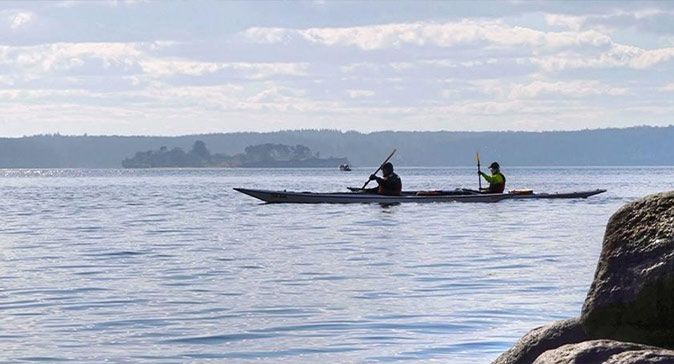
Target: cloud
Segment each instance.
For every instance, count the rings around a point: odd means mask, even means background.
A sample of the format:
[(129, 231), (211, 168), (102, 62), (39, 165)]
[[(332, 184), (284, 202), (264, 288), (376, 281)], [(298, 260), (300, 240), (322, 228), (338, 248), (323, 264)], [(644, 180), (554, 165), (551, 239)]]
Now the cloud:
[(184, 75), (199, 76), (215, 73), (219, 71), (234, 71), (243, 75), (244, 78), (253, 79), (262, 79), (270, 77), (274, 75), (290, 75), (297, 76), (304, 75), (309, 64), (303, 63), (246, 63), (242, 62), (228, 63), (204, 62), (194, 61), (182, 59), (162, 59), (150, 57), (137, 61), (145, 73), (156, 77), (176, 75), (179, 74)]
[(584, 22), (586, 18), (579, 16), (575, 16), (555, 14), (546, 14), (545, 17), (546, 23), (549, 25), (566, 27), (567, 28), (576, 31), (580, 29)]
[(243, 34), (248, 38), (256, 42), (266, 44), (270, 44), (283, 42), (288, 35), (289, 37), (290, 33), (287, 29), (281, 28), (262, 28), (255, 27), (247, 29)]
[(353, 99), (358, 98), (368, 97), (372, 97), (376, 95), (375, 91), (371, 90), (366, 90), (350, 89), (346, 91), (346, 92), (349, 97)]
[(372, 50), (394, 48), (400, 48), (404, 46), (426, 46), (449, 47), (462, 45), (486, 43), (495, 46), (528, 46), (552, 49), (584, 45), (596, 47), (608, 46), (611, 42), (610, 37), (594, 30), (578, 32), (546, 32), (519, 26), (510, 26), (494, 20), (471, 20), (465, 19), (459, 22), (439, 23), (420, 22), (336, 28), (314, 28), (302, 29), (253, 27), (245, 31), (244, 35), (252, 41), (260, 43), (279, 43), (297, 38), (312, 43), (327, 46), (354, 46), (364, 50)]
[(617, 44), (613, 44), (609, 50), (595, 54), (585, 54), (578, 52), (570, 52), (547, 56), (534, 56), (527, 59), (520, 59), (520, 62), (529, 62), (540, 67), (544, 70), (549, 71), (559, 71), (567, 69), (592, 68), (607, 68), (626, 67), (634, 69), (646, 69), (667, 61), (674, 58), (674, 47), (647, 50), (637, 47)]
[(1, 15), (5, 17), (7, 23), (10, 29), (15, 30), (15, 31), (25, 26), (29, 23), (35, 18), (35, 14), (31, 12), (27, 11), (19, 10), (12, 11), (8, 11), (0, 12)]
[(602, 84), (598, 81), (576, 80), (578, 81), (565, 81), (551, 82), (537, 81), (527, 84), (518, 84), (513, 86), (510, 91), (509, 98), (513, 99), (526, 98), (534, 98), (543, 95), (562, 95), (568, 97), (583, 97), (593, 95), (609, 95), (614, 96), (627, 94), (627, 88), (611, 87)]
[(574, 30), (579, 30), (583, 28), (600, 28), (608, 31), (620, 29), (634, 28), (644, 31), (654, 33), (674, 34), (674, 11), (649, 7), (638, 9), (615, 9), (599, 14), (579, 15), (547, 14), (545, 18), (548, 25), (561, 26)]
[(131, 73), (137, 65), (137, 60), (144, 56), (143, 46), (139, 44), (121, 43), (55, 43), (30, 46), (0, 46), (0, 65), (3, 69), (4, 74), (18, 81), (28, 82), (50, 77), (52, 83), (58, 80), (65, 80), (64, 77), (78, 74), (89, 75), (95, 74), (102, 78), (117, 76), (121, 73)]
[(640, 52), (640, 54), (629, 62), (632, 68), (641, 69), (649, 68), (655, 65), (663, 62), (668, 61), (674, 57), (674, 47), (666, 48), (651, 50)]
[(658, 90), (664, 92), (674, 92), (674, 83), (669, 83), (664, 86), (659, 88)]
[(595, 80), (584, 80), (562, 81), (551, 82), (547, 81), (535, 81), (528, 83), (522, 83), (506, 84), (499, 80), (479, 80), (470, 82), (473, 85), (482, 93), (504, 99), (516, 100), (521, 99), (529, 99), (559, 95), (569, 98), (580, 98), (592, 95), (606, 95), (615, 96), (627, 94), (628, 89), (619, 87), (611, 87)]
[[(210, 23), (214, 18), (205, 16), (198, 31), (192, 19), (171, 18), (172, 24), (141, 18), (147, 14), (172, 13), (183, 8), (153, 2), (146, 4), (117, 3), (121, 8), (109, 9), (112, 3), (65, 2), (23, 6), (37, 13), (28, 18), (18, 16), (16, 32), (12, 34), (10, 16), (27, 12), (23, 10), (0, 11), (0, 26), (11, 36), (9, 45), (0, 45), (0, 103), (11, 110), (13, 105), (54, 110), (69, 105), (60, 119), (94, 120), (98, 117), (132, 120), (126, 130), (134, 130), (133, 123), (166, 134), (164, 121), (185, 125), (183, 131), (200, 128), (203, 120), (212, 120), (212, 130), (242, 129), (316, 127), (350, 128), (439, 129), (499, 129), (564, 128), (564, 121), (577, 125), (618, 122), (632, 116), (621, 111), (641, 107), (657, 107), (674, 88), (666, 77), (674, 66), (674, 43), (643, 31), (645, 26), (667, 30), (669, 13), (654, 3), (638, 5), (549, 6), (545, 3), (504, 12), (512, 3), (506, 2), (484, 12), (478, 7), (440, 18), (427, 12), (412, 14), (391, 12), (386, 5), (371, 5), (389, 11), (391, 16), (374, 18), (366, 14), (354, 20), (341, 17), (354, 6), (328, 2), (332, 17), (301, 19), (276, 12), (273, 20), (258, 12), (234, 24)], [(68, 25), (75, 11), (88, 15), (90, 34), (76, 34)], [(131, 8), (143, 10), (123, 31), (115, 31), (116, 22)], [(44, 31), (20, 34), (38, 22)], [(371, 24), (372, 19), (397, 19), (387, 24)], [(545, 13), (551, 7), (567, 14)], [(223, 8), (235, 10), (240, 7), (224, 4)], [(54, 6), (75, 8), (52, 11)], [(636, 115), (639, 121), (653, 114)], [(456, 19), (437, 22), (423, 19)], [(21, 118), (30, 124), (31, 116)]]
[(14, 100), (20, 100), (24, 101), (29, 100), (53, 100), (56, 98), (89, 97), (87, 98), (96, 97), (100, 97), (103, 95), (101, 94), (82, 89), (67, 89), (63, 90), (45, 89), (0, 89), (0, 97), (4, 102)]
[(32, 46), (0, 46), (0, 65), (5, 65), (25, 79), (35, 79), (59, 72), (67, 72), (86, 67), (102, 67), (101, 74), (111, 75), (114, 70), (128, 74), (135, 74), (139, 77), (161, 78), (177, 75), (202, 76), (222, 71), (228, 71), (239, 74), (241, 78), (252, 79), (262, 79), (278, 75), (303, 76), (310, 65), (303, 63), (208, 62), (175, 57), (162, 57), (154, 55), (155, 51), (169, 47), (174, 43), (158, 41), (159, 42), (135, 43), (57, 43)]
[[(297, 40), (329, 47), (354, 47), (366, 51), (415, 47), (475, 47), (500, 53), (500, 57), (507, 57), (511, 54), (530, 52), (530, 57), (520, 57), (520, 64), (524, 60), (551, 73), (567, 69), (628, 67), (635, 69), (650, 68), (674, 58), (674, 48), (662, 48), (648, 49), (617, 43), (607, 34), (596, 29), (580, 30), (585, 23), (591, 21), (589, 17), (548, 14), (546, 20), (548, 24), (565, 26), (572, 31), (543, 31), (527, 27), (507, 25), (496, 20), (473, 20), (465, 19), (459, 22), (437, 23), (422, 22), (335, 28), (330, 27), (301, 29), (251, 27), (243, 33), (251, 41), (265, 44), (291, 42)], [(484, 60), (457, 61), (453, 59), (426, 62), (447, 67), (468, 67), (484, 65)], [(634, 19), (649, 18), (669, 13), (659, 11), (645, 11), (629, 15)], [(411, 69), (411, 62), (393, 62), (389, 64), (398, 70)], [(371, 67), (360, 63), (341, 67), (345, 73), (364, 67)], [(491, 57), (490, 64), (499, 62), (496, 57)]]
[(358, 62), (360, 63), (353, 63), (345, 65), (340, 66), (339, 69), (342, 73), (354, 73), (362, 71), (367, 72), (375, 72), (381, 70), (381, 65), (376, 63)]
[(58, 8), (72, 8), (79, 4), (78, 3), (78, 2), (74, 0), (66, 0), (62, 1), (59, 1), (54, 3), (54, 6)]

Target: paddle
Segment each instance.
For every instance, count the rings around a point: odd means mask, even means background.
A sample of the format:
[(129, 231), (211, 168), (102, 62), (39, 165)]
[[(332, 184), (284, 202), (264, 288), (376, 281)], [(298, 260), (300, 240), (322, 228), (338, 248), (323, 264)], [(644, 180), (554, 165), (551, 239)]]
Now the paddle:
[(478, 180), (479, 190), (477, 191), (481, 191), (481, 176), (479, 175), (480, 169), (480, 163), (479, 154), (480, 153), (476, 152), (476, 157), (478, 172)]
[[(382, 168), (384, 164), (386, 164), (395, 153), (397, 149), (394, 148), (393, 150), (387, 158), (383, 161), (379, 167), (373, 174), (375, 174), (379, 172)], [(369, 184), (370, 180), (367, 180), (361, 189), (362, 190)]]

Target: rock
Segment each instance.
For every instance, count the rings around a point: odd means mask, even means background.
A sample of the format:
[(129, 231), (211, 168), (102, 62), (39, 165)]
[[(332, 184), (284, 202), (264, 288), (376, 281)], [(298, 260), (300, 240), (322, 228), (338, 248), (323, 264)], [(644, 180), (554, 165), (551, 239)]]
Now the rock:
[(492, 364), (636, 364), (665, 363), (674, 364), (674, 351), (661, 348), (674, 349), (674, 191), (650, 196), (624, 206), (611, 217), (607, 226), (602, 249), (595, 276), (583, 307), (580, 319), (565, 320), (532, 330), (512, 348), (497, 358)]
[(519, 340), (514, 347), (500, 355), (492, 364), (531, 364), (544, 352), (548, 350), (557, 348), (563, 345), (585, 341), (587, 337), (581, 326), (578, 318), (574, 318), (555, 322), (551, 324), (541, 327), (532, 330)]
[(670, 364), (674, 363), (674, 351), (662, 349), (645, 345), (608, 340), (592, 340), (579, 343), (566, 345), (560, 347), (556, 349), (547, 351), (538, 357), (532, 364)]
[(608, 223), (596, 273), (582, 310), (581, 322), (591, 339), (608, 339), (652, 345), (668, 348), (674, 348), (674, 192), (668, 192), (647, 197), (624, 206), (613, 215)]

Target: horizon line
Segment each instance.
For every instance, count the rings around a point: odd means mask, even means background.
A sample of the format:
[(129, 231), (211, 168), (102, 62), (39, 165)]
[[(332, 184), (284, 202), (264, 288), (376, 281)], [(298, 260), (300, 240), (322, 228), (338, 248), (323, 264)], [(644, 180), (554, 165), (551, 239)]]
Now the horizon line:
[(525, 130), (462, 131), (454, 130), (380, 130), (367, 132), (354, 130), (347, 130), (323, 128), (319, 129), (282, 129), (271, 131), (255, 131), (217, 132), (188, 134), (166, 135), (132, 134), (61, 134), (60, 132), (17, 136), (0, 136), (0, 139), (17, 139), (37, 137), (124, 137), (140, 137), (175, 138), (197, 136), (222, 135), (235, 134), (271, 134), (289, 132), (338, 132), (343, 134), (354, 133), (365, 135), (381, 133), (454, 133), (475, 134), (498, 133), (528, 133), (532, 134), (555, 133), (564, 133), (601, 131), (612, 130), (623, 130), (643, 128), (664, 129), (674, 127), (674, 124), (662, 125), (651, 125), (644, 124), (638, 125), (619, 127), (592, 128), (561, 130), (539, 130), (537, 131)]

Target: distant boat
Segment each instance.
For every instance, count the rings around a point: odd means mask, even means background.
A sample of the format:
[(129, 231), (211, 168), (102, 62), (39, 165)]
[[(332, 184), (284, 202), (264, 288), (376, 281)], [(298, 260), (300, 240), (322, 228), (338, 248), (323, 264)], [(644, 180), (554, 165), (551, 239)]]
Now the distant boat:
[(340, 171), (351, 171), (351, 169), (349, 165), (347, 164), (340, 164), (339, 167)]

